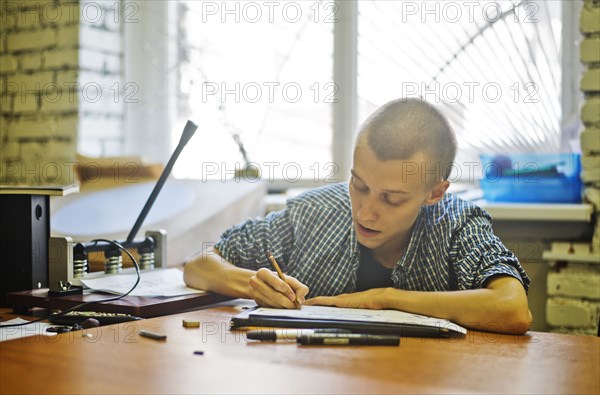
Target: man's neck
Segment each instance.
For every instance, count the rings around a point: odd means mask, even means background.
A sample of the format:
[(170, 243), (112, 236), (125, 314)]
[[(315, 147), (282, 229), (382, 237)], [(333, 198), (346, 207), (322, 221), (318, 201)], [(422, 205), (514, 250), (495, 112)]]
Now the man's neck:
[(408, 245), (410, 241), (410, 233), (403, 237), (401, 241), (396, 240), (388, 245), (384, 245), (379, 247), (372, 250), (373, 257), (383, 266), (387, 268), (393, 268), (400, 260), (403, 256), (407, 249)]

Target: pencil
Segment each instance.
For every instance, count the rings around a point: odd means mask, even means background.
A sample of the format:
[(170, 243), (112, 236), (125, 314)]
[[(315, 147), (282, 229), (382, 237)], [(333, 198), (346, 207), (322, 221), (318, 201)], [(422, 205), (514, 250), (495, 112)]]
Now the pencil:
[[(284, 281), (285, 283), (289, 285), (289, 284), (285, 276), (281, 270), (270, 250), (266, 250), (266, 255), (268, 259), (271, 263), (272, 265), (275, 269), (280, 279)], [(298, 301), (297, 298), (294, 302), (294, 304), (297, 309), (301, 309), (301, 305)]]

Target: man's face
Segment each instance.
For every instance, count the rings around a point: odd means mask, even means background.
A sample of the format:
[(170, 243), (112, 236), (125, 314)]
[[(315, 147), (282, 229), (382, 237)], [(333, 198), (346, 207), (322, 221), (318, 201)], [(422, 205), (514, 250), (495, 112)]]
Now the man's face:
[(364, 139), (360, 139), (354, 151), (352, 175), (349, 187), (353, 220), (356, 231), (358, 242), (368, 248), (387, 253), (402, 250), (402, 243), (408, 243), (410, 231), (415, 222), (421, 207), (439, 201), (443, 195), (447, 186), (440, 189), (440, 185), (445, 183), (439, 183), (434, 186), (429, 186), (424, 182), (423, 175), (426, 159), (425, 155), (420, 151), (407, 160), (398, 160), (380, 161)]

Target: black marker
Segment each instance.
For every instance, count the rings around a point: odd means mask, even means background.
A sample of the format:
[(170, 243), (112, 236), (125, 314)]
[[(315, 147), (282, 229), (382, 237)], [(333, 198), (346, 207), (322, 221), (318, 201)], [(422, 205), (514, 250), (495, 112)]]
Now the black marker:
[(399, 345), (400, 338), (398, 336), (382, 335), (358, 334), (322, 334), (317, 333), (312, 335), (302, 335), (297, 338), (297, 343), (304, 345)]
[(323, 334), (321, 335), (332, 334), (349, 334), (352, 332), (346, 329), (330, 328), (321, 328), (317, 329), (292, 329), (270, 330), (251, 330), (245, 333), (248, 340), (272, 341), (292, 339), (296, 339), (301, 336), (306, 335)]
[(144, 330), (140, 330), (139, 333), (140, 336), (145, 337), (156, 340), (166, 340), (167, 338), (167, 336), (165, 335), (159, 334)]

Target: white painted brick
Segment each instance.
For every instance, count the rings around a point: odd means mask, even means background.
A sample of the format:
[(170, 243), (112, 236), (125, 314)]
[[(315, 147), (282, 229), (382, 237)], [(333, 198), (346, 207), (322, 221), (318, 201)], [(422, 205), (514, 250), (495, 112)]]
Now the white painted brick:
[(585, 129), (582, 133), (580, 138), (581, 146), (582, 151), (588, 152), (586, 151), (600, 152), (600, 128), (596, 127), (590, 127)]
[[(132, 19), (136, 19), (135, 14), (137, 13), (137, 9), (132, 6), (136, 5), (136, 4), (129, 2), (125, 13), (122, 8), (116, 10), (114, 3), (106, 9), (106, 14), (104, 20), (104, 27), (108, 30), (116, 32), (120, 32), (122, 28), (122, 24), (125, 16), (124, 14), (126, 14), (130, 22)], [(123, 3), (120, 4), (123, 6)]]
[(79, 2), (75, 1), (76, 2), (61, 2), (60, 6), (61, 10), (60, 19), (58, 23), (64, 25), (69, 25), (76, 24), (78, 25), (80, 21), (80, 6)]
[(75, 157), (75, 151), (76, 153), (75, 145), (75, 141), (70, 139), (66, 141), (63, 139), (59, 140), (53, 139), (47, 145), (47, 152), (48, 156), (52, 158), (56, 158), (61, 160), (68, 159), (72, 161)]
[(596, 7), (583, 7), (581, 11), (580, 18), (580, 29), (582, 33), (595, 33), (600, 32), (600, 8)]
[(581, 109), (581, 118), (585, 125), (592, 125), (596, 124), (600, 122), (600, 97), (594, 97), (590, 98), (586, 98)]
[(10, 140), (1, 144), (0, 145), (0, 157), (2, 158), (2, 162), (8, 162), (18, 160), (20, 159), (20, 148), (21, 148), (19, 143), (13, 140)]
[[(20, 157), (13, 161), (7, 161), (6, 171), (2, 178), (18, 184), (23, 184), (32, 185), (41, 183), (39, 176), (40, 172), (40, 168), (39, 164), (33, 163), (29, 164), (22, 161)], [(22, 147), (19, 143), (19, 150), (22, 151)]]
[(17, 82), (13, 81), (13, 75), (8, 75), (3, 78), (2, 94), (4, 95), (8, 94), (9, 95), (18, 95), (19, 93), (19, 85)]
[(14, 96), (12, 95), (3, 94), (0, 98), (0, 112), (3, 114), (12, 114), (13, 110), (13, 108)]
[(40, 11), (40, 7), (35, 7), (25, 10), (21, 10), (17, 16), (17, 22), (16, 26), (18, 30), (23, 30), (39, 28), (41, 25)]
[(80, 138), (85, 140), (90, 139), (119, 139), (123, 137), (123, 123), (122, 119), (111, 117), (86, 116), (80, 118)]
[(104, 5), (102, 1), (94, 1), (80, 0), (80, 16), (81, 24), (97, 28), (103, 28), (107, 14), (107, 8), (112, 5), (114, 6), (114, 2), (110, 5)]
[(587, 7), (599, 7), (600, 5), (600, 0), (583, 0), (584, 6)]
[(115, 97), (115, 92), (109, 89), (105, 89), (100, 93), (94, 89), (89, 89), (87, 90), (83, 90), (80, 99), (80, 111), (87, 114), (101, 114), (120, 115), (124, 113), (124, 109), (120, 94)]
[(102, 147), (97, 140), (90, 139), (84, 134), (80, 132), (78, 140), (78, 152), (84, 155), (95, 157), (99, 157), (103, 155), (103, 151)]
[(42, 163), (46, 162), (48, 158), (45, 154), (46, 149), (44, 144), (40, 141), (28, 141), (21, 143), (21, 157), (24, 163), (28, 165), (26, 169), (31, 172), (35, 172), (36, 176), (40, 178), (40, 167)]
[(25, 71), (36, 71), (41, 69), (42, 63), (41, 53), (36, 53), (32, 54), (25, 54), (20, 56), (21, 65), (21, 69)]
[(18, 13), (16, 4), (2, 1), (0, 4), (0, 31), (4, 32), (5, 31), (11, 30), (15, 28)]
[(60, 48), (77, 48), (79, 44), (79, 37), (80, 37), (79, 33), (80, 29), (79, 25), (70, 25), (61, 27), (58, 31), (58, 35), (57, 44)]
[(48, 69), (63, 68), (67, 67), (70, 68), (77, 68), (79, 64), (79, 57), (77, 49), (60, 49), (58, 50), (52, 50), (44, 52), (44, 68)]
[(116, 89), (116, 83), (121, 85), (121, 80), (120, 76), (110, 75), (105, 75), (102, 73), (86, 71), (81, 71), (79, 74), (79, 80), (82, 85), (89, 83), (97, 84), (103, 88), (113, 87), (113, 89)]
[(41, 110), (43, 114), (46, 114), (60, 112), (78, 112), (78, 104), (79, 100), (77, 95), (70, 97), (66, 95), (62, 95), (60, 100), (52, 101), (46, 100), (41, 102)]
[(580, 176), (581, 180), (585, 183), (596, 183), (600, 182), (600, 169), (597, 168), (589, 170), (584, 168), (580, 174)]
[(15, 72), (17, 69), (18, 64), (16, 56), (8, 55), (1, 55), (0, 58), (0, 74), (5, 74)]
[(41, 12), (44, 11), (46, 7), (50, 7), (54, 5), (56, 2), (55, 0), (31, 0), (27, 1), (23, 1), (19, 2), (20, 5), (22, 9), (33, 9), (37, 10)]
[(600, 37), (595, 37), (591, 38), (586, 38), (580, 42), (580, 56), (581, 60), (585, 63), (600, 62)]
[(86, 48), (81, 48), (79, 52), (80, 68), (84, 70), (89, 71), (101, 72), (104, 70), (104, 66), (106, 58), (106, 55), (95, 50), (90, 49)]
[(121, 56), (117, 55), (106, 54), (105, 57), (105, 62), (104, 64), (105, 68), (105, 72), (109, 73), (110, 74), (119, 74), (121, 73), (122, 65), (122, 61)]
[(7, 37), (7, 45), (9, 51), (17, 51), (34, 49), (41, 48), (39, 49), (48, 48), (54, 46), (57, 44), (56, 32), (52, 29), (45, 29), (28, 32), (23, 32), (16, 34), (12, 34)]
[(53, 85), (48, 85), (48, 88), (41, 91), (39, 95), (39, 102), (43, 110), (49, 104), (54, 103), (60, 101), (69, 101), (75, 103), (77, 103), (78, 90), (76, 86), (72, 87), (65, 85), (51, 84)]
[(9, 119), (8, 117), (0, 116), (0, 143), (5, 140), (8, 136), (8, 130), (10, 123)]
[(68, 137), (73, 139), (77, 139), (78, 132), (79, 126), (79, 115), (71, 115), (69, 116), (60, 116), (58, 119), (58, 135)]
[(64, 25), (70, 23), (75, 23), (78, 19), (77, 12), (77, 8), (72, 7), (68, 4), (58, 4), (52, 1), (40, 7), (40, 13), (41, 21), (42, 25)]
[(121, 38), (119, 33), (94, 28), (84, 25), (81, 26), (80, 46), (83, 48), (94, 49), (114, 53), (121, 53)]
[(596, 169), (600, 169), (600, 153), (598, 152), (589, 151), (584, 153), (581, 157), (581, 164), (584, 169), (591, 170)]
[(3, 81), (2, 91), (1, 94), (4, 95), (17, 95), (19, 92), (18, 85), (14, 82), (11, 79), (12, 75), (7, 75), (9, 76), (4, 76)]
[(54, 72), (44, 71), (31, 74), (19, 74), (12, 76), (8, 83), (14, 83), (18, 88), (19, 92), (31, 93), (45, 89), (50, 85), (53, 84), (54, 76)]
[(58, 129), (58, 123), (55, 119), (49, 118), (44, 119), (36, 119), (20, 120), (11, 122), (9, 126), (9, 133), (11, 136), (28, 137), (45, 137), (56, 136)]
[(14, 98), (13, 109), (14, 114), (32, 113), (37, 112), (38, 106), (37, 99), (35, 95), (27, 94), (20, 94)]
[(600, 92), (600, 68), (591, 68), (585, 71), (582, 79), (580, 85), (581, 90), (585, 92)]
[(60, 71), (56, 73), (56, 78), (55, 82), (60, 88), (66, 89), (70, 87), (75, 87), (79, 88), (81, 84), (78, 78), (79, 72), (76, 70), (69, 70), (65, 71)]
[(123, 155), (123, 143), (121, 139), (115, 140), (111, 139), (103, 140), (101, 142), (103, 149), (104, 156), (116, 156)]

